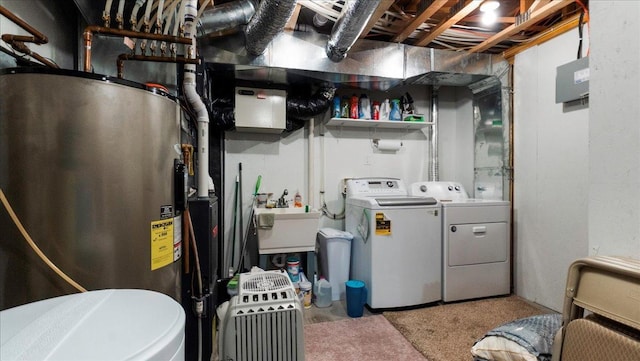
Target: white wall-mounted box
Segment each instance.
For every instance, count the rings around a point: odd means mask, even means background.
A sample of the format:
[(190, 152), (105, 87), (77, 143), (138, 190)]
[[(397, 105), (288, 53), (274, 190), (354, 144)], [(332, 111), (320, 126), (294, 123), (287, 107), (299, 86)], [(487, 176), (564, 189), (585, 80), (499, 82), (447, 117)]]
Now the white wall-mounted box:
[(274, 89), (262, 89), (243, 87), (236, 87), (235, 92), (235, 122), (236, 130), (243, 131), (270, 133), (281, 133), (286, 127), (286, 91)]

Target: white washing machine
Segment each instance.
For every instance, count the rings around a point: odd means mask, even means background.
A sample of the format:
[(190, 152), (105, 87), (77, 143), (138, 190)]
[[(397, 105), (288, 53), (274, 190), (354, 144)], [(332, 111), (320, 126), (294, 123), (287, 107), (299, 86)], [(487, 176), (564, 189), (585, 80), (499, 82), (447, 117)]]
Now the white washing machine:
[(368, 290), (367, 303), (371, 309), (394, 308), (419, 305), (441, 300), (441, 215), (440, 206), (435, 198), (408, 196), (408, 191), (402, 180), (391, 178), (363, 178), (347, 180), (346, 217), (346, 230), (353, 235), (351, 265), (351, 278), (364, 281)]
[(469, 199), (463, 186), (456, 182), (419, 182), (411, 184), (410, 195), (436, 198), (442, 206), (442, 299), (446, 302), (501, 295), (510, 294), (510, 201)]

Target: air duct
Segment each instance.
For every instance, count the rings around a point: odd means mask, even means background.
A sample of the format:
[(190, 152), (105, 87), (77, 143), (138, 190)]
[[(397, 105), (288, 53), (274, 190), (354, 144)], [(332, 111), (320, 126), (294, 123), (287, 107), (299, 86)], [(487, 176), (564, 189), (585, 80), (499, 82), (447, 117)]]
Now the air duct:
[(256, 56), (261, 55), (265, 50), (269, 44), (283, 29), (292, 14), (298, 0), (262, 0), (255, 14), (249, 22), (245, 30), (246, 48), (248, 54)]
[(326, 45), (326, 54), (333, 62), (340, 62), (346, 57), (347, 53), (356, 41), (366, 26), (373, 13), (379, 6), (381, 0), (367, 0), (365, 1), (355, 0), (347, 1), (340, 16), (337, 20), (332, 29), (331, 36)]
[(239, 1), (230, 2), (219, 5), (204, 11), (200, 18), (201, 26), (201, 31), (204, 36), (219, 35), (227, 33), (231, 30), (237, 30), (240, 26), (248, 23), (256, 11), (256, 0), (237, 0)]

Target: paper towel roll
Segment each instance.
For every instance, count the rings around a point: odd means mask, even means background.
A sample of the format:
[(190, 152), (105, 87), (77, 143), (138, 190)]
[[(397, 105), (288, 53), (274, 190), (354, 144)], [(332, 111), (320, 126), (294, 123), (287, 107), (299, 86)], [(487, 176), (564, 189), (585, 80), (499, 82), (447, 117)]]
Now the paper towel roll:
[(374, 143), (377, 149), (384, 151), (398, 151), (402, 146), (403, 145), (401, 141), (397, 140), (384, 140), (378, 139), (380, 140), (374, 140)]

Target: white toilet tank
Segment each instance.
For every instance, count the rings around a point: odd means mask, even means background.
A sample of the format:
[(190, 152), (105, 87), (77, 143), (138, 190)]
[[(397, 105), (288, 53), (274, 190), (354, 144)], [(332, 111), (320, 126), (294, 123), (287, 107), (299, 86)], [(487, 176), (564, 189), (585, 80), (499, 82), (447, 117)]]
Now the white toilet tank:
[(170, 297), (154, 291), (126, 289), (109, 289), (68, 295), (36, 302), (8, 309), (0, 312), (0, 360), (15, 360), (160, 360), (180, 361), (184, 359), (184, 338), (185, 316), (182, 306)]

